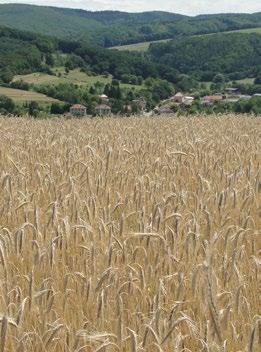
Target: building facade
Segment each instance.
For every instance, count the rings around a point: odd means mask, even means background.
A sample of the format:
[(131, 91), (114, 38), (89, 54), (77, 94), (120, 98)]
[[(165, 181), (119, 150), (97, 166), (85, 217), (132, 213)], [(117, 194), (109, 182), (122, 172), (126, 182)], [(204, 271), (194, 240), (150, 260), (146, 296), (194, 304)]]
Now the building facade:
[(80, 104), (76, 104), (70, 107), (70, 112), (72, 115), (79, 116), (85, 116), (87, 112), (87, 108), (84, 106)]

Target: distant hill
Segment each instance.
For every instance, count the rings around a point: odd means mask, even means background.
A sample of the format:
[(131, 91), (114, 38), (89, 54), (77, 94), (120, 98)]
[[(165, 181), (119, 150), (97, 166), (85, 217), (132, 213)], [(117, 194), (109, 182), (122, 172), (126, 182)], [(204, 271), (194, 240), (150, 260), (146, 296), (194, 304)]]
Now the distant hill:
[(76, 40), (87, 41), (104, 46), (108, 46), (135, 41), (141, 41), (154, 36), (158, 37), (166, 35), (166, 29), (167, 23), (182, 20), (186, 16), (159, 11), (134, 14), (115, 11), (111, 11), (93, 12), (81, 10), (18, 4), (2, 4), (0, 7), (0, 25), (6, 26), (22, 30), (40, 33), (61, 38)]
[(103, 46), (108, 47), (119, 45), (173, 38), (180, 36), (228, 31), (247, 28), (261, 27), (261, 13), (249, 14), (234, 14), (202, 15), (194, 17), (190, 17), (172, 13), (156, 11), (155, 12), (133, 13), (129, 13), (114, 11), (91, 12), (89, 11), (39, 6), (16, 4), (2, 4), (0, 7), (0, 25), (9, 27), (57, 37), (61, 38), (94, 43)]

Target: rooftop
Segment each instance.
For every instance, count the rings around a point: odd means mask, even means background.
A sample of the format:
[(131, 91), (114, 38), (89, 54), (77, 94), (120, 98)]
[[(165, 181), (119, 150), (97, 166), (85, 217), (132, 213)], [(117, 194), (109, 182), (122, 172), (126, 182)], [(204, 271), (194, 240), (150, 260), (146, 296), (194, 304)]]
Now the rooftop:
[(85, 109), (87, 108), (83, 105), (79, 104), (75, 104), (71, 106), (71, 108), (76, 109)]

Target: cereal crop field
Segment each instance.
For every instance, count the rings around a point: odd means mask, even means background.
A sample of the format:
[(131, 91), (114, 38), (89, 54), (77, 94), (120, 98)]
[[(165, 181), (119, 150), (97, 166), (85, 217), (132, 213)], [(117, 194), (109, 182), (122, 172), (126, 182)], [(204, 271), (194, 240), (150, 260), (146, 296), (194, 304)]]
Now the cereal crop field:
[(43, 94), (31, 91), (28, 91), (17, 89), (8, 88), (4, 87), (0, 87), (0, 95), (5, 95), (10, 98), (14, 100), (16, 102), (28, 102), (32, 101), (43, 102), (58, 102), (59, 100), (49, 97)]
[(261, 182), (260, 177), (261, 117), (231, 116), (217, 117), (177, 118), (173, 117), (60, 120), (0, 119), (0, 334), (0, 352), (183, 352), (259, 352), (261, 345), (260, 277), (261, 253)]

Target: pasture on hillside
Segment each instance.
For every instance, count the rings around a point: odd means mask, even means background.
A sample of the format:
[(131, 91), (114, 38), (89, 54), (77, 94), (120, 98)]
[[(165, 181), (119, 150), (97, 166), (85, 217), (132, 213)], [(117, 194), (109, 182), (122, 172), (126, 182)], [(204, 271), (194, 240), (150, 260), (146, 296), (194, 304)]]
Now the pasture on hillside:
[(261, 235), (260, 208), (261, 182), (260, 177), (261, 117), (227, 115), (189, 118), (181, 117), (82, 119), (55, 119), (45, 120), (9, 118), (0, 117), (0, 219), (1, 223), (0, 232), (0, 352), (70, 352), (129, 352), (240, 351), (259, 352), (261, 343), (260, 292)]
[[(56, 75), (44, 74), (46, 73), (37, 72), (25, 75), (19, 75), (15, 76), (13, 81), (22, 81), (36, 86), (53, 85), (57, 85), (63, 83), (71, 84), (75, 84), (81, 86), (86, 85), (90, 87), (94, 85), (99, 82), (105, 85), (112, 82), (112, 76), (110, 75), (107, 76), (103, 75), (88, 75), (84, 72), (79, 69), (75, 69), (70, 71), (66, 74), (64, 67), (57, 67), (52, 70)], [(133, 85), (124, 83), (120, 83), (122, 88), (131, 89), (141, 89), (144, 87), (141, 85)]]
[(15, 76), (14, 81), (18, 81), (21, 80), (27, 83), (36, 85), (49, 84), (71, 83), (81, 85), (92, 85), (98, 81), (105, 84), (111, 82), (111, 76), (106, 77), (101, 75), (94, 76), (90, 76), (85, 73), (80, 71), (80, 69), (75, 69), (70, 71), (66, 74), (64, 67), (60, 67), (58, 68), (54, 68), (53, 70), (56, 75), (51, 75), (39, 72), (31, 73), (33, 74)]

